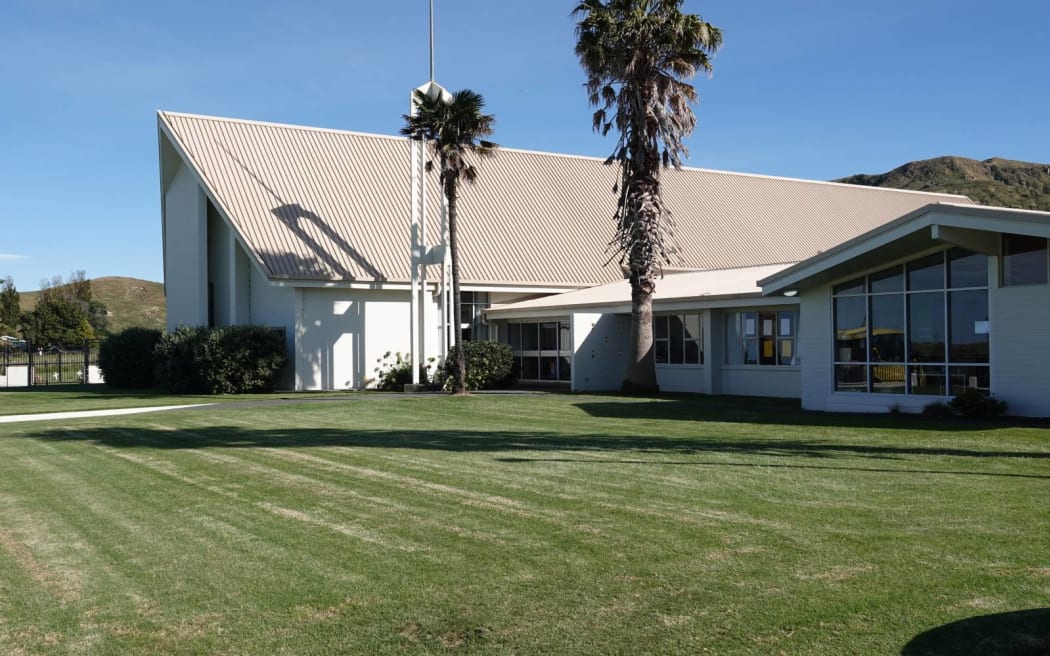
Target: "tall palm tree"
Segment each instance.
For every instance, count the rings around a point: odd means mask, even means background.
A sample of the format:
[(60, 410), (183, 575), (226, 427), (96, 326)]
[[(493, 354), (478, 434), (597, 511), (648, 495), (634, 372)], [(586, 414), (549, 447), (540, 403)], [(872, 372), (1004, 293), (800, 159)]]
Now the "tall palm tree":
[(616, 248), (622, 265), (626, 260), (632, 293), (631, 345), (622, 391), (642, 393), (658, 391), (653, 350), (652, 307), (656, 275), (675, 253), (670, 213), (661, 196), (660, 173), (662, 165), (680, 167), (682, 154), (689, 155), (683, 141), (697, 124), (690, 105), (699, 99), (694, 87), (687, 82), (699, 71), (711, 72), (711, 59), (722, 43), (722, 32), (696, 15), (681, 12), (682, 0), (581, 0), (572, 14), (578, 18), (576, 53), (587, 75), (586, 87), (591, 105), (597, 107), (593, 117), (593, 128), (604, 135), (614, 128), (620, 134), (612, 155), (605, 162), (620, 164), (615, 236), (609, 245)]
[(461, 180), (472, 183), (477, 179), (477, 170), (472, 162), (474, 158), (494, 155), (498, 145), (483, 139), (493, 133), (494, 116), (482, 112), (484, 101), (481, 95), (467, 88), (449, 95), (434, 84), (428, 94), (416, 89), (414, 95), (416, 114), (404, 116), (405, 124), (400, 134), (426, 143), (432, 156), (426, 165), (426, 171), (432, 171), (436, 159), (443, 193), (447, 202), (448, 232), (453, 288), (453, 356), (454, 360), (452, 394), (466, 394), (466, 369), (461, 336), (462, 316), (457, 216), (459, 184)]

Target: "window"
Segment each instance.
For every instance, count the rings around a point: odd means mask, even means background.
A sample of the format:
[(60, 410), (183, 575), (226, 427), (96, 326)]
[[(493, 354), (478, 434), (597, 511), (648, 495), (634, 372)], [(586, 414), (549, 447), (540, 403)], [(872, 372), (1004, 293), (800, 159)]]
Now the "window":
[(1048, 253), (1047, 242), (1046, 238), (1009, 234), (1003, 234), (1002, 239), (1002, 278), (1004, 286), (1014, 286), (1036, 284), (1046, 284), (1048, 280)]
[(655, 360), (657, 364), (674, 364), (697, 365), (703, 364), (700, 315), (696, 314), (684, 315), (656, 315), (653, 319)]
[(489, 326), (483, 321), (482, 312), (490, 306), (488, 292), (461, 292), (462, 322), (462, 335), (465, 340), (483, 341), (490, 339)]
[(942, 395), (956, 394), (968, 388), (989, 389), (989, 380), (987, 256), (957, 248), (953, 248), (879, 271), (833, 287), (835, 344), (834, 351), (834, 389), (846, 392)]
[(726, 314), (726, 364), (735, 365), (798, 365), (797, 348), (798, 312), (794, 310), (755, 310), (757, 311), (734, 312)]
[(519, 379), (529, 381), (558, 381), (567, 382), (571, 380), (571, 369), (572, 353), (571, 332), (567, 321), (549, 321), (530, 323), (508, 323), (503, 341), (511, 346), (518, 366)]

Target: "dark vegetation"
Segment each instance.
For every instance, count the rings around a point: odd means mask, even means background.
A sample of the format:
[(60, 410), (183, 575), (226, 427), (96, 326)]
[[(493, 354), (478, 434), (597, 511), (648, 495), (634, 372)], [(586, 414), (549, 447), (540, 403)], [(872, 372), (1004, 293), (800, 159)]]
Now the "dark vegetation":
[(212, 394), (225, 394), (275, 391), (277, 385), (278, 375), (288, 361), (283, 331), (263, 326), (231, 326), (222, 328), (182, 327), (161, 337), (154, 351), (154, 370), (157, 384), (166, 391), (179, 394), (205, 393)]
[(850, 184), (934, 192), (944, 192), (964, 195), (983, 205), (1050, 211), (1050, 165), (995, 158), (980, 161), (954, 156), (945, 156), (926, 160), (912, 161), (883, 174), (857, 174), (835, 181)]
[[(462, 346), (466, 371), (466, 390), (506, 389), (513, 386), (516, 381), (513, 353), (509, 345), (491, 341), (465, 341)], [(376, 387), (382, 391), (402, 391), (405, 385), (412, 382), (412, 362), (406, 354), (388, 352), (378, 362)], [(435, 371), (431, 373), (433, 358), (428, 363), (420, 365), (420, 382), (448, 391), (452, 390), (456, 364), (454, 359), (450, 357)]]
[[(403, 390), (405, 385), (412, 383), (412, 363), (409, 354), (387, 352), (384, 356), (377, 361), (379, 365), (374, 369), (377, 374), (376, 388), (381, 391), (394, 391), (399, 392)], [(420, 364), (419, 371), (419, 382), (424, 385), (430, 383), (430, 364)]]
[[(492, 341), (468, 341), (463, 343), (463, 349), (466, 366), (466, 386), (468, 390), (485, 390), (511, 387), (515, 381), (513, 374), (514, 357), (510, 345)], [(445, 361), (443, 368), (438, 373), (438, 381), (444, 388), (449, 389), (453, 366), (450, 359)]]
[(100, 345), (99, 364), (108, 386), (118, 389), (149, 389), (157, 386), (154, 374), (154, 351), (162, 336), (162, 331), (156, 329), (131, 327), (111, 336)]

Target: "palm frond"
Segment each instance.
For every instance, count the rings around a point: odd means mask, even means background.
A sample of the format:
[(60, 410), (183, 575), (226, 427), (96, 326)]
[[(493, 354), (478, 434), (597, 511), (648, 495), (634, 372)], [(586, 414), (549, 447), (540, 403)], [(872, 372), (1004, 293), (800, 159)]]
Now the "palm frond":
[(657, 261), (667, 262), (676, 251), (670, 214), (663, 202), (659, 182), (659, 168), (680, 165), (682, 157), (689, 154), (684, 142), (697, 124), (691, 105), (699, 100), (695, 89), (688, 81), (699, 71), (711, 72), (711, 59), (722, 44), (722, 32), (698, 16), (682, 12), (683, 0), (580, 0), (571, 14), (577, 19), (575, 50), (586, 76), (585, 86), (590, 104), (597, 108), (592, 118), (593, 129), (605, 135), (614, 127), (621, 133), (607, 163), (620, 163), (622, 180), (618, 187), (619, 198), (614, 218), (618, 227), (612, 247), (635, 268), (650, 270)]

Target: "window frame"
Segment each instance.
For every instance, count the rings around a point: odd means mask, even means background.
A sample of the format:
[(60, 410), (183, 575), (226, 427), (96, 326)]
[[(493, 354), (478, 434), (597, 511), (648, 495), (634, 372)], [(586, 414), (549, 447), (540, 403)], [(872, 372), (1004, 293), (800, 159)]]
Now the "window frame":
[[(985, 333), (977, 332), (977, 323), (989, 321), (989, 291), (991, 281), (986, 273), (982, 285), (961, 285), (953, 288), (952, 262), (976, 255), (983, 257), (986, 271), (989, 265), (988, 256), (957, 247), (952, 247), (922, 254), (830, 285), (832, 344), (830, 385), (835, 394), (901, 394), (911, 396), (951, 396), (977, 379), (986, 385), (976, 387), (989, 393), (991, 364), (990, 341)], [(901, 337), (903, 356), (886, 360), (876, 358), (876, 332), (886, 327), (875, 325), (873, 307), (882, 300), (900, 296), (903, 329)], [(845, 310), (850, 299), (862, 299), (864, 314), (859, 326), (864, 328), (865, 348), (843, 347), (843, 333), (857, 330), (840, 324), (841, 311)], [(942, 281), (939, 288), (926, 284), (913, 288), (910, 273), (921, 270), (912, 265), (930, 260), (939, 255)], [(984, 305), (983, 320), (953, 315), (954, 299), (972, 297), (974, 293), (983, 293)], [(917, 330), (940, 340), (940, 358), (913, 359), (918, 342)], [(873, 291), (872, 280), (885, 280), (894, 269), (904, 275), (904, 285), (902, 290)], [(970, 361), (957, 359), (952, 352), (959, 352), (959, 345), (976, 344), (984, 360)], [(957, 342), (959, 327), (970, 321), (974, 322), (974, 335), (985, 334), (985, 339), (967, 343)], [(917, 310), (926, 307), (939, 308), (940, 318), (919, 323)], [(954, 385), (953, 372), (967, 369), (965, 386)], [(928, 391), (931, 384), (936, 391)], [(864, 358), (856, 359), (859, 352)]]
[[(703, 313), (699, 312), (679, 312), (657, 313), (653, 315), (653, 343), (654, 359), (657, 366), (682, 367), (704, 367), (703, 328)], [(681, 335), (678, 341), (679, 352), (682, 356), (682, 362), (673, 362), (674, 344), (675, 338), (672, 334), (671, 323), (671, 317), (676, 317), (681, 327)], [(687, 337), (687, 318), (695, 318), (696, 324), (696, 337)], [(697, 362), (687, 362), (688, 347), (691, 343), (696, 345)], [(660, 323), (665, 324), (664, 337), (659, 337), (660, 332), (658, 327)], [(665, 345), (663, 352), (666, 357), (665, 361), (660, 359), (661, 344)]]
[[(535, 383), (553, 383), (566, 384), (571, 382), (572, 356), (572, 338), (570, 321), (561, 319), (547, 319), (534, 321), (514, 321), (506, 323), (508, 329), (498, 332), (507, 334), (500, 340), (510, 345), (518, 370), (519, 380)], [(554, 329), (555, 348), (545, 348), (543, 327), (552, 325)], [(525, 348), (525, 333), (531, 330), (536, 334), (535, 348)], [(543, 376), (545, 364), (549, 365), (553, 364), (553, 376)], [(526, 377), (527, 366), (532, 370), (531, 364), (535, 365), (536, 377)], [(517, 344), (513, 338), (515, 332), (518, 336)]]
[[(800, 367), (797, 350), (800, 320), (800, 310), (794, 306), (768, 306), (729, 311), (724, 314), (724, 340), (725, 344), (724, 367)], [(733, 362), (733, 353), (739, 354), (741, 362)], [(790, 335), (784, 330), (784, 320), (788, 321)], [(785, 357), (790, 360), (785, 363)]]

